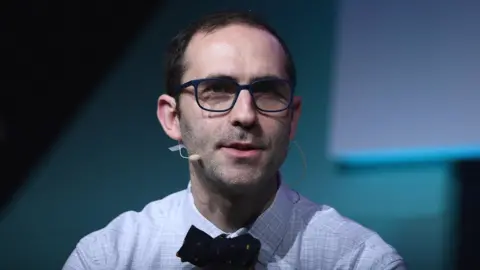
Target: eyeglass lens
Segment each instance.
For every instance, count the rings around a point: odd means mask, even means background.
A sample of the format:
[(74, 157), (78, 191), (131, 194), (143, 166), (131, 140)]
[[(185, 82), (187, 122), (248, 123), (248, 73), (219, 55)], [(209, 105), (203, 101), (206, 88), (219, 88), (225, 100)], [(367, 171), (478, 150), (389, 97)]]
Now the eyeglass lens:
[[(197, 99), (200, 106), (206, 110), (219, 111), (229, 110), (234, 104), (238, 92), (239, 84), (233, 80), (221, 79), (213, 79), (200, 82), (197, 87)], [(273, 79), (271, 80), (263, 80), (252, 83), (250, 88), (255, 105), (259, 110), (268, 111), (277, 111), (286, 109), (289, 106), (291, 97), (291, 88), (288, 82), (280, 80)]]

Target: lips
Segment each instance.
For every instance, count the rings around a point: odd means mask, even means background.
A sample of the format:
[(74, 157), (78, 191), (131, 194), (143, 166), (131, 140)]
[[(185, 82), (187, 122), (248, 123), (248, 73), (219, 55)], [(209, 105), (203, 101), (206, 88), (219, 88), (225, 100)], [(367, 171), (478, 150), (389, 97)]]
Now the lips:
[(259, 150), (263, 149), (262, 148), (256, 145), (248, 143), (231, 143), (226, 145), (223, 147), (230, 148), (242, 151)]
[(261, 158), (262, 148), (257, 145), (248, 143), (231, 143), (225, 145), (221, 147), (222, 152), (226, 154), (229, 157), (234, 159), (235, 160), (257, 160), (260, 156)]

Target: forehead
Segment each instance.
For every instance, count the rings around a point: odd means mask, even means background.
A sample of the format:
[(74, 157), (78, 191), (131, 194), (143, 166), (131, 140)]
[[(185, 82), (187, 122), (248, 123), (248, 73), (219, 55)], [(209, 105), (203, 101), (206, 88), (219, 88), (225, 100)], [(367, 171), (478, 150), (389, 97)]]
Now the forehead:
[(194, 35), (185, 53), (185, 63), (187, 68), (184, 77), (184, 81), (195, 79), (203, 78), (210, 75), (225, 75), (234, 77), (241, 81), (246, 81), (253, 77), (266, 76), (276, 76), (286, 78), (285, 69), (285, 54), (281, 45), (277, 39), (267, 31), (246, 25), (239, 24), (237, 25), (232, 25), (218, 29), (210, 33), (201, 32)]

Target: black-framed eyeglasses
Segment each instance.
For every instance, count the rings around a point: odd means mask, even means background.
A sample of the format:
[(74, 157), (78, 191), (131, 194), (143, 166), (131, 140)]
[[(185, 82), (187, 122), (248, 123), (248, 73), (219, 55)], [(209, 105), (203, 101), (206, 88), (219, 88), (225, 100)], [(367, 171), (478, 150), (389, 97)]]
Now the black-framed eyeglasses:
[(291, 105), (294, 93), (292, 85), (290, 81), (276, 78), (271, 78), (256, 80), (249, 84), (241, 85), (232, 79), (222, 78), (208, 78), (193, 80), (183, 84), (178, 89), (178, 93), (188, 87), (194, 86), (195, 98), (198, 106), (204, 110), (212, 112), (225, 112), (231, 110), (235, 104), (241, 91), (246, 90), (251, 94), (254, 104), (258, 110), (265, 112), (280, 112), (288, 109)]

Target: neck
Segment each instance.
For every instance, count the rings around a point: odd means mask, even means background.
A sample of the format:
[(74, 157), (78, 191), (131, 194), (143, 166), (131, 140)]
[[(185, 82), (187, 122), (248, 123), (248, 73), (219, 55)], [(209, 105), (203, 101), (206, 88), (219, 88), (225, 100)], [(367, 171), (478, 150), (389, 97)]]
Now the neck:
[(274, 184), (268, 184), (255, 190), (255, 192), (247, 194), (230, 194), (226, 195), (226, 192), (222, 192), (207, 183), (210, 182), (197, 178), (199, 177), (191, 173), (191, 189), (195, 206), (202, 215), (220, 229), (225, 232), (230, 233), (249, 225), (254, 222), (257, 217), (269, 207), (274, 200), (279, 183), (277, 173), (272, 180), (265, 182)]

